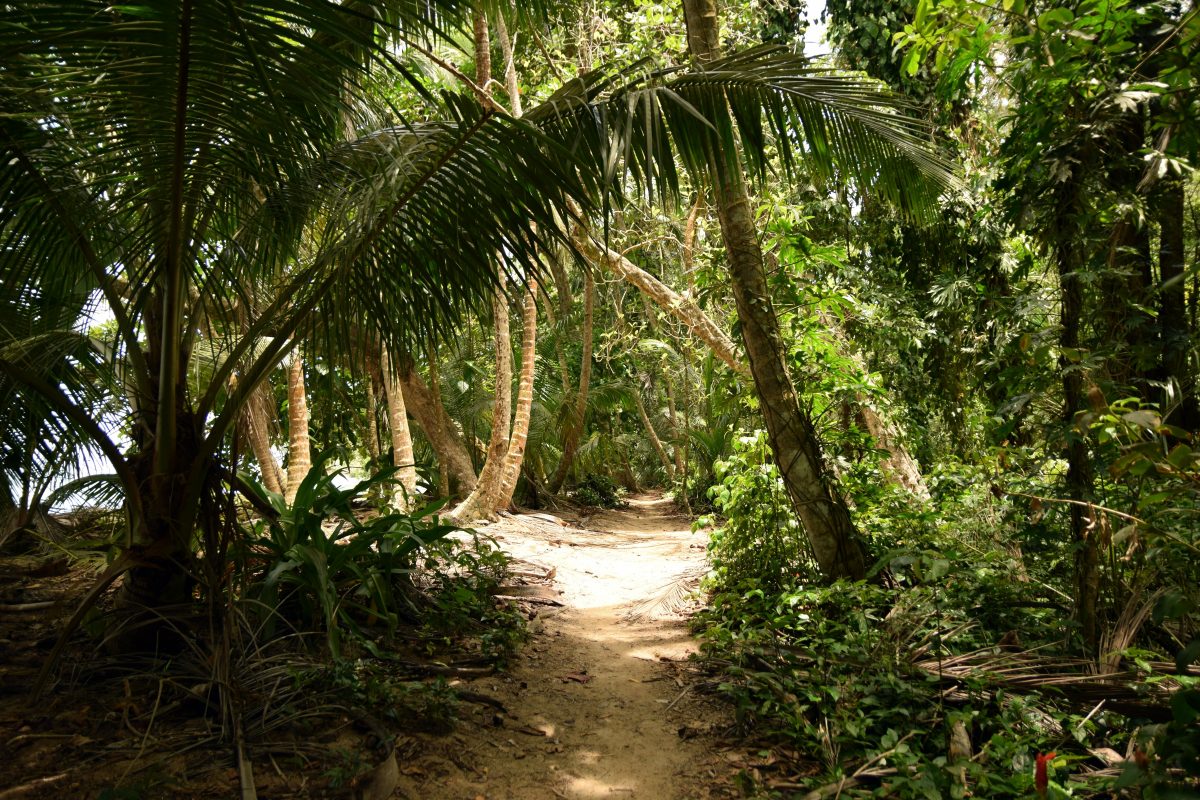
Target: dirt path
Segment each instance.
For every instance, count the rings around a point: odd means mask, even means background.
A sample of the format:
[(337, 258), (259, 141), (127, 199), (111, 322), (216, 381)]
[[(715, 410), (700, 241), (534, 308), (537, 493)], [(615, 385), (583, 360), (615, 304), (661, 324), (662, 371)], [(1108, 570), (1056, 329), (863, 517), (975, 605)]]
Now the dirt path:
[(694, 648), (685, 624), (689, 595), (705, 569), (703, 537), (690, 532), (688, 520), (675, 515), (672, 505), (652, 497), (633, 498), (628, 509), (601, 513), (577, 528), (549, 515), (516, 515), (483, 529), (515, 557), (517, 575), (552, 576), (552, 586), (537, 590), (563, 604), (542, 606), (532, 624), (533, 635), (507, 674), (474, 682), (470, 687), (502, 701), (508, 712), (485, 723), (465, 724), (443, 744), (444, 750), (403, 770), (401, 793), (413, 799), (514, 800), (625, 798), (661, 800), (719, 797), (720, 759), (707, 732), (719, 725), (720, 713), (691, 691), (690, 674), (681, 663)]

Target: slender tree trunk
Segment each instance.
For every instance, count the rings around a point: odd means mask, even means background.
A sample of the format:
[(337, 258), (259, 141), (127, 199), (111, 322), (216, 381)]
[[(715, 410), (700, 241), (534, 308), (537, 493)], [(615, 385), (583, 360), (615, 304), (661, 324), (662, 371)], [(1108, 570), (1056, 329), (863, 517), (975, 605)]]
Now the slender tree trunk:
[[(667, 405), (667, 417), (673, 443), (674, 474), (682, 475), (685, 470), (683, 440), (683, 432), (680, 424), (674, 383), (670, 375), (669, 369), (664, 368), (662, 374), (664, 389)], [(650, 299), (645, 293), (641, 293), (641, 297), (648, 322), (656, 337), (661, 338), (661, 332), (654, 307)]]
[[(521, 371), (512, 428), (507, 451), (503, 460), (495, 493), (486, 498), (487, 510), (493, 513), (503, 509), (511, 504), (522, 466), (527, 442), (532, 407), (536, 360), (537, 306), (537, 282), (531, 278), (526, 288), (522, 319), (523, 335)], [(510, 112), (518, 118), (523, 112), (512, 45), (502, 14), (498, 13), (496, 21), (498, 38), (504, 62), (506, 91), (509, 97)]]
[[(1085, 410), (1084, 376), (1077, 365), (1063, 355), (1059, 362), (1063, 389), (1063, 419), (1067, 440), (1067, 464), (1066, 486), (1068, 498), (1076, 502), (1070, 505), (1070, 527), (1075, 546), (1075, 618), (1089, 654), (1096, 657), (1099, 638), (1098, 604), (1100, 583), (1098, 542), (1093, 533), (1096, 527), (1094, 513), (1090, 505), (1093, 499), (1093, 478), (1085, 432), (1078, 428), (1077, 415)], [(1056, 256), (1062, 306), (1060, 344), (1062, 352), (1078, 351), (1084, 301), (1083, 288), (1079, 273), (1080, 263), (1077, 227), (1069, 222), (1077, 210), (1074, 185), (1061, 187), (1058, 207), (1062, 216), (1056, 236)]]
[(495, 512), (490, 503), (499, 493), (511, 431), (512, 399), (512, 349), (507, 299), (502, 288), (498, 288), (493, 299), (495, 369), (495, 389), (492, 418), (492, 425), (486, 457), (474, 490), (452, 513), (454, 518), (467, 522), (482, 518), (491, 518)]
[(312, 467), (309, 428), (309, 414), (306, 393), (303, 356), (298, 346), (292, 354), (288, 375), (288, 417), (289, 445), (287, 479), (284, 495), (288, 504), (293, 503), (301, 483)]
[[(1124, 393), (1130, 386), (1136, 386), (1140, 394), (1147, 391), (1147, 381), (1157, 378), (1153, 344), (1154, 322), (1146, 311), (1152, 304), (1148, 294), (1153, 284), (1150, 241), (1148, 226), (1135, 211), (1128, 211), (1116, 221), (1111, 234), (1106, 268), (1099, 280), (1104, 299), (1098, 315), (1103, 328), (1105, 342), (1116, 347), (1106, 366), (1116, 392)], [(1142, 178), (1144, 168), (1140, 158), (1134, 157), (1146, 143), (1145, 121), (1140, 113), (1126, 114), (1116, 133), (1116, 152), (1108, 168), (1112, 182), (1133, 192)]]
[[(427, 358), (429, 366), (430, 380), (430, 391), (437, 408), (444, 408), (442, 401), (440, 385), (440, 367), (436, 341), (431, 341), (427, 348)], [(442, 458), (438, 457), (437, 462), (438, 466), (439, 496), (447, 499), (451, 496), (450, 473), (448, 466)]]
[(573, 409), (564, 434), (563, 451), (558, 467), (550, 480), (549, 489), (553, 495), (560, 492), (572, 466), (584, 429), (590, 380), (592, 368), (594, 303), (595, 295), (594, 278), (590, 270), (585, 270), (584, 313), (581, 333), (582, 341), (582, 349), (579, 386)]
[(386, 388), (386, 398), (392, 447), (392, 463), (400, 469), (396, 476), (398, 484), (397, 490), (394, 494), (394, 505), (401, 511), (409, 509), (411, 499), (416, 491), (417, 475), (414, 460), (413, 446), (404, 396), (400, 381), (391, 368), (390, 360), (386, 348), (381, 348), (380, 360), (383, 377)]
[(621, 277), (685, 325), (692, 334), (707, 344), (719, 359), (740, 375), (750, 377), (750, 369), (737, 350), (736, 346), (693, 300), (678, 294), (649, 273), (639, 268), (615, 250), (597, 244), (586, 230), (576, 224), (572, 232), (572, 241), (583, 255), (592, 263), (606, 268)]
[[(377, 375), (379, 371), (377, 361), (371, 353), (364, 356), (366, 366), (365, 393), (365, 429), (364, 442), (368, 457), (368, 474), (374, 474), (381, 466), (381, 447), (377, 412), (378, 408), (378, 394), (377, 385), (381, 391), (383, 387), (381, 380)], [(369, 499), (376, 504), (383, 499), (383, 487), (374, 484), (369, 491)]]
[(491, 71), (491, 61), (490, 40), (487, 19), (482, 11), (476, 10), (473, 17), (474, 50), (476, 74), (476, 83), (486, 93), (490, 94)]
[(675, 470), (674, 465), (656, 431), (648, 414), (641, 396), (640, 391), (633, 392), (635, 405), (647, 436), (660, 461), (669, 480), (673, 482)]
[(499, 511), (511, 504), (524, 459), (531, 416), (536, 366), (537, 296), (537, 284), (531, 280), (525, 296), (522, 321), (523, 330), (521, 371), (511, 436), (503, 467), (498, 493), (492, 500), (492, 511)]
[(695, 242), (699, 215), (704, 206), (704, 191), (698, 191), (696, 198), (686, 218), (682, 246), (682, 258), (684, 269), (685, 281), (688, 287), (691, 297), (695, 298)]
[[(715, 203), (724, 238), (744, 343), (775, 458), (796, 511), (803, 524), (817, 562), (826, 578), (862, 578), (866, 571), (866, 554), (844, 501), (833, 489), (808, 411), (802, 405), (789, 376), (780, 329), (767, 288), (763, 257), (743, 176), (724, 154), (713, 154), (711, 167), (714, 181)], [(690, 52), (701, 66), (720, 57), (716, 0), (683, 0)]]
[(278, 410), (274, 408), (269, 381), (264, 381), (251, 394), (243, 411), (243, 429), (259, 467), (264, 488), (275, 494), (283, 495), (285, 477), (271, 449), (270, 442), (271, 419)]
[(505, 87), (509, 100), (509, 111), (513, 116), (520, 117), (523, 113), (522, 102), (519, 88), (512, 43), (502, 13), (496, 13), (496, 33), (504, 63)]
[(1187, 322), (1184, 235), (1184, 190), (1182, 180), (1176, 178), (1165, 182), (1159, 189), (1157, 215), (1160, 228), (1159, 263), (1160, 276), (1159, 303), (1159, 326), (1161, 338), (1160, 364), (1163, 377), (1176, 383), (1180, 393), (1176, 422), (1183, 428), (1195, 431), (1200, 424), (1200, 407), (1197, 403), (1196, 388), (1189, 359), (1190, 349), (1190, 333)]
[[(566, 332), (558, 329), (557, 321), (553, 301), (546, 301), (545, 308), (548, 322), (551, 328), (564, 400), (571, 392), (572, 387), (569, 368), (562, 340)], [(565, 316), (561, 318), (565, 321)]]
[(372, 470), (378, 468), (381, 451), (377, 413), (378, 403), (378, 395), (376, 389), (376, 382), (373, 370), (369, 370), (365, 381), (366, 403), (365, 415), (366, 427), (365, 444)]

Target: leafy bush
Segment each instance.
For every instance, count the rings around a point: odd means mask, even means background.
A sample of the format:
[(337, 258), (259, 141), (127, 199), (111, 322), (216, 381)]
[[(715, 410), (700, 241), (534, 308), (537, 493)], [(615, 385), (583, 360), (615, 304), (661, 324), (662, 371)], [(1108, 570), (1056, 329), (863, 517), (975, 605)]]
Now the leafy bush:
[(352, 503), (378, 485), (390, 481), (396, 468), (387, 469), (344, 490), (336, 487), (338, 472), (324, 474), (324, 458), (320, 456), (301, 484), (291, 507), (279, 495), (263, 491), (262, 496), (278, 511), (278, 518), (253, 522), (236, 556), (236, 571), (249, 577), (244, 596), (261, 609), (268, 634), (280, 618), (301, 630), (324, 630), (329, 651), (336, 657), (340, 656), (343, 631), (349, 632), (371, 649), (373, 640), (363, 633), (363, 623), (381, 624), (389, 634), (398, 623), (399, 586), (411, 572), (416, 551), (461, 529), (438, 521), (434, 515), (441, 504), (426, 505), (409, 513), (389, 512), (361, 520)]
[[(960, 465), (929, 475), (936, 500), (924, 504), (883, 489), (856, 498), (855, 521), (883, 555), (872, 582), (817, 586), (804, 568), (791, 570), (778, 516), (789, 514), (782, 488), (772, 489), (761, 439), (745, 438), (726, 467), (716, 501), (729, 518), (712, 545), (716, 573), (708, 610), (698, 618), (703, 657), (718, 674), (719, 690), (732, 702), (739, 725), (771, 743), (780, 762), (799, 757), (808, 763), (791, 767), (812, 776), (809, 790), (846, 780), (842, 797), (946, 798), (955, 797), (1023, 798), (1033, 795), (1035, 757), (1053, 751), (1046, 797), (1109, 797), (1121, 787), (1138, 788), (1146, 798), (1196, 796), (1183, 776), (1196, 774), (1200, 679), (1179, 674), (1200, 656), (1200, 645), (1180, 646), (1176, 675), (1150, 663), (1176, 651), (1152, 643), (1189, 631), (1193, 586), (1163, 595), (1149, 622), (1157, 631), (1124, 653), (1128, 668), (1140, 674), (1136, 684), (1118, 681), (1109, 689), (1113, 702), (1101, 708), (1069, 690), (1096, 678), (1075, 659), (1071, 609), (1062, 587), (1070, 588), (1071, 551), (1024, 503), (998, 497), (989, 490), (987, 469)], [(1158, 703), (1170, 702), (1171, 722), (1155, 725), (1113, 712), (1118, 693), (1135, 710), (1165, 682), (1177, 691), (1155, 694)], [(1128, 761), (1122, 770), (1097, 771), (1099, 749), (1146, 754)], [(972, 758), (956, 761), (950, 753), (956, 730), (969, 739)], [(978, 667), (967, 677), (951, 677), (950, 666), (969, 662)], [(1178, 529), (1171, 540), (1176, 561), (1184, 557)], [(1178, 480), (1176, 472), (1153, 469), (1157, 481)], [(1157, 459), (1173, 451), (1159, 446)]]
[(444, 539), (428, 546), (422, 553), (423, 571), (415, 578), (427, 597), (421, 616), (426, 633), (446, 643), (465, 637), (477, 637), (481, 656), (494, 661), (503, 661), (514, 652), (526, 636), (525, 619), (518, 611), (506, 604), (496, 604), (495, 591), (507, 573), (509, 558), (491, 539), (473, 532), (470, 539)]
[[(891, 587), (842, 581), (827, 587), (797, 587), (772, 595), (759, 590), (715, 594), (702, 622), (703, 654), (723, 670), (718, 690), (732, 701), (739, 724), (793, 751), (821, 759), (823, 775), (813, 786), (853, 776), (842, 796), (882, 796), (894, 798), (937, 798), (954, 797), (1023, 798), (1033, 795), (1033, 762), (1038, 753), (1067, 751), (1062, 732), (1079, 730), (1081, 738), (1108, 720), (1101, 714), (1090, 729), (1054, 701), (998, 691), (981, 679), (969, 680), (965, 696), (946, 701), (935, 665), (955, 652), (974, 652), (987, 637), (971, 630), (969, 618), (938, 597), (949, 562), (935, 554), (922, 554), (911, 563), (930, 582)], [(958, 729), (971, 738), (975, 758), (951, 764), (948, 755), (952, 732)], [(870, 791), (852, 788), (860, 783)]]
[[(802, 531), (797, 522), (771, 453), (765, 431), (735, 438), (732, 457), (714, 465), (719, 483), (708, 491), (714, 506), (725, 518), (723, 524), (710, 534), (709, 553), (713, 571), (710, 581), (711, 586), (727, 589), (756, 587), (768, 595), (794, 584), (798, 575), (810, 576), (814, 574), (814, 566)], [(716, 520), (712, 517), (704, 517), (696, 522), (697, 527), (710, 526)]]
[(624, 507), (626, 504), (624, 500), (624, 490), (620, 487), (608, 476), (593, 473), (589, 473), (577, 486), (572, 495), (573, 499), (583, 505), (592, 507), (609, 509)]

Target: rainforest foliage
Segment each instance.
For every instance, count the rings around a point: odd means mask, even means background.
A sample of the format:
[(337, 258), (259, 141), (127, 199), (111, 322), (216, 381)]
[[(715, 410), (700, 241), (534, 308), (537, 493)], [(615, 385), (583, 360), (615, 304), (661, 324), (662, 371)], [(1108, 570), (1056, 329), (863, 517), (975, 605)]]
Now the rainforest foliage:
[[(520, 618), (496, 599), (506, 557), (470, 528), (513, 507), (618, 506), (628, 493), (661, 489), (696, 516), (712, 562), (696, 627), (714, 688), (731, 703), (738, 733), (771, 750), (773, 769), (741, 774), (748, 796), (1023, 797), (1200, 797), (1200, 178), (1200, 14), (1194, 2), (953, 0), (458, 2), (37, 2), (5, 5), (0, 20), (0, 549), (104, 554), (104, 567), (49, 655), (35, 692), (62, 678), (61, 653), (84, 637), (116, 653), (187, 652), (225, 671), (202, 705), (240, 743), (256, 708), (266, 720), (272, 659), (291, 659), (295, 707), (307, 696), (444, 725), (454, 704), (448, 687), (415, 681), (416, 662), (458, 647), (478, 662), (500, 663), (521, 640)], [(111, 509), (113, 526), (88, 540), (47, 529), (48, 513), (81, 506)]]

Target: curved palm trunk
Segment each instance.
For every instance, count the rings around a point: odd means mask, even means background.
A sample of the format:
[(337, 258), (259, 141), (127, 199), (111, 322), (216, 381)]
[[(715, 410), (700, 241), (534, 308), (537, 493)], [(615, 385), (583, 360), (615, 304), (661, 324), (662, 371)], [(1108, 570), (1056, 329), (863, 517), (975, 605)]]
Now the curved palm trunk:
[(286, 501), (289, 505), (294, 502), (299, 486), (312, 467), (309, 428), (309, 413), (306, 395), (303, 358), (298, 347), (292, 355), (288, 376), (288, 415), (289, 445), (287, 478), (284, 495)]
[(406, 401), (406, 407), (423, 430), (440, 464), (445, 465), (455, 489), (460, 495), (468, 495), (474, 490), (478, 481), (469, 453), (461, 435), (445, 411), (443, 405), (411, 365), (406, 371), (400, 371), (399, 378)]
[(264, 381), (250, 396), (243, 414), (243, 429), (259, 467), (263, 485), (267, 490), (276, 494), (283, 494), (285, 477), (270, 447), (271, 414), (272, 408), (271, 395), (269, 381)]
[[(763, 258), (743, 176), (739, 169), (729, 167), (726, 160), (718, 156), (712, 162), (716, 206), (725, 243), (744, 343), (777, 465), (796, 511), (803, 524), (817, 562), (826, 578), (862, 578), (866, 572), (866, 555), (843, 499), (833, 490), (809, 413), (803, 408), (789, 376), (780, 330), (767, 287)], [(684, 0), (689, 46), (694, 57), (701, 65), (720, 57), (716, 0)]]
[(512, 400), (512, 365), (511, 336), (507, 300), (502, 289), (498, 289), (493, 299), (494, 333), (494, 346), (496, 361), (495, 393), (493, 405), (492, 426), (486, 458), (474, 490), (451, 514), (457, 519), (467, 521), (494, 516), (494, 511), (490, 506), (492, 500), (499, 492), (505, 459), (508, 450), (511, 428)]
[(552, 494), (557, 494), (561, 489), (572, 466), (583, 433), (592, 365), (594, 301), (594, 279), (590, 270), (585, 270), (584, 314), (581, 334), (582, 339), (581, 371), (578, 391), (572, 413), (565, 430), (562, 455), (558, 466), (550, 481), (548, 488)]
[(635, 405), (648, 438), (660, 461), (667, 475), (669, 481), (674, 481), (675, 467), (655, 429), (645, 407), (640, 392), (634, 391), (634, 398)]
[(392, 447), (392, 464), (400, 469), (397, 475), (398, 488), (394, 495), (394, 505), (401, 510), (407, 510), (410, 505), (410, 500), (416, 489), (417, 476), (410, 429), (408, 423), (406, 404), (400, 382), (392, 371), (386, 349), (382, 349), (380, 358), (382, 371), (386, 388), (386, 398)]
[[(681, 321), (692, 334), (708, 345), (715, 356), (741, 376), (751, 378), (751, 370), (733, 343), (693, 300), (676, 292), (614, 250), (597, 244), (586, 232), (577, 226), (573, 232), (573, 241), (582, 254), (592, 263), (606, 267), (642, 292), (644, 296)], [(866, 429), (876, 441), (877, 445), (889, 454), (880, 467), (897, 484), (923, 499), (929, 495), (918, 466), (900, 440), (900, 434), (895, 425), (881, 416), (864, 398), (859, 397), (859, 413)], [(839, 339), (842, 333), (826, 319), (827, 325)], [(693, 220), (688, 227), (695, 227)], [(859, 366), (865, 372), (865, 364)]]
[(521, 371), (511, 436), (503, 467), (498, 493), (491, 501), (492, 511), (499, 511), (511, 504), (523, 462), (528, 436), (532, 407), (536, 360), (537, 308), (536, 298), (537, 282), (531, 282), (525, 295), (522, 320), (523, 331)]
[(736, 346), (694, 301), (677, 293), (649, 273), (638, 267), (617, 251), (596, 243), (582, 226), (577, 225), (572, 228), (572, 241), (589, 262), (607, 268), (635, 287), (646, 296), (685, 325), (692, 334), (707, 344), (719, 359), (740, 375), (750, 378), (750, 369), (737, 351)]

